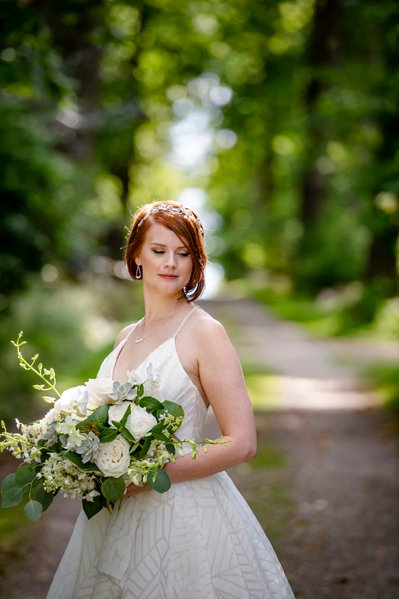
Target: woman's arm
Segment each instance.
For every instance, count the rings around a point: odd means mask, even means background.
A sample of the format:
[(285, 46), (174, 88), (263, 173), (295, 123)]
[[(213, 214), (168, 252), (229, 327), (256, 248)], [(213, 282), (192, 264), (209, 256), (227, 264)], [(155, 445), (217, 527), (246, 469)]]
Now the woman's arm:
[[(190, 327), (190, 344), (197, 356), (199, 379), (216, 417), (226, 445), (210, 445), (199, 448), (195, 461), (190, 454), (178, 458), (175, 463), (171, 462), (164, 467), (173, 483), (202, 478), (229, 468), (254, 457), (256, 453), (256, 432), (254, 416), (237, 353), (222, 325), (210, 317), (202, 318), (196, 327)], [(127, 492), (128, 496), (137, 494), (147, 489), (146, 486), (138, 488), (130, 485)]]
[(221, 431), (226, 445), (212, 445), (199, 449), (197, 458), (193, 461), (190, 454), (176, 460), (176, 463), (170, 463), (165, 467), (173, 483), (204, 477), (216, 473), (253, 458), (256, 453), (256, 431), (253, 411), (246, 387), (240, 363), (236, 352), (223, 326), (213, 319), (204, 319), (198, 329), (196, 343), (198, 354), (198, 363), (199, 377), (203, 388), (212, 408)]

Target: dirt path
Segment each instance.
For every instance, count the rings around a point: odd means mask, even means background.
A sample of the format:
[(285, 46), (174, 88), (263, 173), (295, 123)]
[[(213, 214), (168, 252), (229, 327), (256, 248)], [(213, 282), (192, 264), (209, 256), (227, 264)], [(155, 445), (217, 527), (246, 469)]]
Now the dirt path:
[[(275, 486), (276, 481), (288, 491), (294, 503), (284, 527), (273, 542), (297, 597), (309, 599), (393, 599), (399, 597), (399, 440), (389, 417), (377, 407), (375, 397), (360, 387), (356, 367), (367, 359), (399, 359), (399, 345), (392, 343), (361, 344), (349, 341), (329, 342), (308, 338), (297, 325), (277, 320), (263, 309), (248, 302), (208, 303), (207, 309), (216, 315), (244, 327), (246, 334), (238, 348), (242, 356), (260, 365), (267, 364), (280, 374), (280, 401), (278, 410), (257, 412), (259, 442), (270, 442), (283, 451), (287, 458), (287, 467), (263, 472), (261, 476)], [(247, 474), (243, 473), (236, 479), (244, 494)], [(273, 527), (259, 509), (266, 532)], [(274, 507), (272, 516), (280, 516)]]
[[(390, 420), (376, 407), (374, 397), (360, 388), (356, 375), (356, 360), (361, 360), (362, 351), (354, 343), (317, 341), (308, 338), (298, 326), (277, 320), (263, 309), (247, 301), (206, 302), (205, 308), (226, 323), (237, 343), (240, 355), (251, 363), (270, 367), (280, 375), (278, 391), (279, 409), (256, 412), (260, 448), (269, 448), (285, 458), (281, 467), (255, 469), (243, 464), (232, 471), (232, 476), (253, 507), (275, 547), (298, 599), (393, 599), (399, 596), (398, 524), (399, 516), (398, 438), (391, 429)], [(31, 528), (32, 532), (16, 558), (8, 564), (6, 577), (0, 581), (0, 599), (43, 599), (54, 571), (67, 542), (79, 506), (75, 502), (59, 499), (50, 509), (45, 518)], [(390, 344), (379, 347), (373, 343), (366, 350), (367, 358), (384, 355), (388, 360), (399, 356), (398, 345)]]

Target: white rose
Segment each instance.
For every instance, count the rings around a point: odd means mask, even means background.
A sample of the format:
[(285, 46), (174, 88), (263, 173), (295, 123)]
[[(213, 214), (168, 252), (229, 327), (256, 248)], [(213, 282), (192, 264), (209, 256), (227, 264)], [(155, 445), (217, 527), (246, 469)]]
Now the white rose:
[(89, 379), (85, 384), (88, 391), (88, 398), (87, 409), (92, 411), (101, 406), (111, 401), (109, 398), (109, 394), (113, 392), (113, 379), (104, 377), (100, 377), (95, 379)]
[(110, 406), (108, 413), (108, 423), (112, 428), (113, 426), (112, 421), (120, 422), (124, 416), (129, 406), (131, 405), (130, 402), (122, 402), (122, 403)]
[(130, 453), (129, 455), (130, 444), (119, 434), (113, 441), (100, 444), (95, 462), (98, 467), (106, 477), (119, 477), (126, 473), (130, 464)]
[(147, 412), (144, 408), (134, 405), (136, 406), (132, 406), (132, 410), (129, 416), (125, 425), (127, 429), (133, 436), (136, 440), (140, 440), (144, 436), (157, 424), (156, 418), (151, 414)]
[(54, 416), (57, 417), (63, 412), (70, 414), (77, 410), (83, 414), (86, 413), (88, 398), (88, 393), (86, 388), (83, 384), (66, 390), (62, 393), (60, 397), (54, 404)]

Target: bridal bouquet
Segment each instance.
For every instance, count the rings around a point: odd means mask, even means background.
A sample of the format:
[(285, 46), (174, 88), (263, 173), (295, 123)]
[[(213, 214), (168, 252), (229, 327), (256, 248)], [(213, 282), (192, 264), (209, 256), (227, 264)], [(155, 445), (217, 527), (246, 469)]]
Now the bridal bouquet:
[(17, 423), (18, 432), (8, 432), (3, 421), (0, 436), (0, 452), (7, 450), (23, 461), (16, 471), (5, 477), (1, 487), (2, 507), (13, 507), (26, 500), (25, 513), (31, 520), (38, 520), (59, 491), (73, 498), (81, 498), (86, 517), (91, 518), (104, 507), (111, 510), (130, 484), (141, 486), (146, 483), (158, 492), (168, 491), (171, 482), (163, 467), (169, 461), (173, 461), (176, 452), (183, 454), (183, 442), (190, 445), (193, 459), (197, 455), (197, 445), (219, 443), (208, 439), (199, 443), (189, 440), (179, 440), (175, 434), (183, 422), (184, 412), (180, 405), (171, 401), (161, 401), (152, 395), (157, 389), (157, 378), (150, 365), (147, 380), (143, 382), (137, 381), (134, 371), (130, 372), (128, 382), (123, 384), (108, 378), (89, 379), (86, 383), (66, 390), (61, 394), (57, 391), (55, 371), (37, 363), (38, 353), (28, 362), (20, 351), (24, 343), (21, 332), (16, 342), (12, 342), (16, 348), (20, 366), (36, 374), (42, 381), (33, 388), (53, 395), (44, 395), (42, 399), (54, 405), (43, 418), (30, 424)]

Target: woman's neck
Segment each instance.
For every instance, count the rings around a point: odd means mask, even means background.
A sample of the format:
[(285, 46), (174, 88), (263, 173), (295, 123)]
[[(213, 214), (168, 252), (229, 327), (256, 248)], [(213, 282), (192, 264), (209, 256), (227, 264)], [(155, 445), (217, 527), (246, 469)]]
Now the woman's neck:
[(144, 293), (144, 311), (146, 323), (157, 321), (167, 318), (186, 310), (190, 303), (184, 298), (179, 299), (178, 297), (166, 297), (154, 296)]

